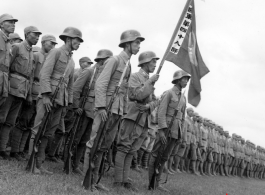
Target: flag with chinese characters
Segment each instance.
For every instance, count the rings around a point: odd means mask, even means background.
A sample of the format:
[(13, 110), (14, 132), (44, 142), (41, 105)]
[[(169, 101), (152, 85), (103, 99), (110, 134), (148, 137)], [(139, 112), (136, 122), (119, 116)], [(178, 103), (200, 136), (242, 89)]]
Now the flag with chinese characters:
[(194, 0), (188, 0), (183, 11), (176, 28), (171, 39), (170, 44), (168, 48), (167, 53), (165, 60), (172, 62), (185, 71), (190, 74), (191, 74), (191, 78), (188, 95), (188, 102), (192, 105), (196, 107), (199, 103), (201, 98), (200, 93), (202, 89), (201, 88), (200, 79), (207, 74), (209, 70), (205, 64), (200, 53), (197, 41), (196, 34), (196, 28), (195, 11)]

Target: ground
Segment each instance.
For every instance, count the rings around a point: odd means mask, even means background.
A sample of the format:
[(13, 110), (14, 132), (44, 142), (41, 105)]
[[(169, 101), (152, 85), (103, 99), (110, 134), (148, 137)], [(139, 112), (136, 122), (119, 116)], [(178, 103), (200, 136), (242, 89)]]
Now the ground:
[[(34, 194), (43, 195), (50, 194), (48, 195), (59, 194), (74, 194), (83, 195), (88, 194), (117, 195), (130, 195), (135, 194), (144, 195), (155, 194), (153, 195), (164, 194), (158, 191), (152, 192), (147, 190), (147, 172), (144, 170), (142, 174), (132, 171), (131, 173), (131, 177), (139, 190), (139, 193), (130, 192), (123, 188), (112, 188), (113, 178), (113, 170), (110, 170), (101, 182), (111, 189), (109, 193), (94, 193), (85, 190), (81, 187), (82, 177), (77, 175), (66, 175), (62, 170), (63, 164), (58, 164), (47, 162), (43, 165), (48, 168), (55, 173), (53, 176), (34, 175), (25, 171), (26, 162), (6, 161), (0, 159), (0, 195), (19, 195), (21, 194), (26, 195)], [(265, 181), (250, 179), (243, 179), (231, 177), (232, 178), (218, 176), (214, 177), (200, 177), (187, 174), (177, 174), (168, 176), (168, 182), (163, 185), (171, 191), (167, 194), (182, 195), (258, 195), (265, 195)], [(162, 180), (165, 180), (165, 174)]]

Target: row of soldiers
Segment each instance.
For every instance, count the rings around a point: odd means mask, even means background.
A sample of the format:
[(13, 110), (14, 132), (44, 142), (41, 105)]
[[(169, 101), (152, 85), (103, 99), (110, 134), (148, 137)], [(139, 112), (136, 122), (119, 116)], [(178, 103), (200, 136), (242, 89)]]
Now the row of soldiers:
[[(193, 173), (198, 175), (198, 169), (202, 173), (214, 174), (217, 172), (229, 174), (228, 163), (225, 147), (223, 132), (221, 127), (195, 114), (192, 109), (188, 109), (186, 118), (186, 99), (182, 92), (190, 79), (190, 75), (183, 71), (174, 72), (172, 83), (173, 87), (163, 93), (160, 99), (154, 97), (155, 84), (159, 78), (159, 74), (154, 74), (150, 78), (149, 74), (154, 72), (156, 64), (159, 59), (153, 51), (142, 52), (139, 56), (139, 72), (131, 73), (130, 58), (139, 52), (141, 43), (145, 40), (137, 30), (127, 30), (121, 34), (119, 46), (122, 50), (120, 54), (115, 56), (109, 49), (101, 49), (95, 59), (96, 65), (90, 67), (93, 62), (87, 57), (80, 59), (81, 71), (74, 74), (75, 65), (72, 58), (73, 52), (78, 49), (83, 40), (81, 31), (74, 27), (67, 27), (59, 37), (65, 44), (55, 49), (56, 39), (53, 35), (43, 35), (41, 41), (42, 46), (39, 52), (33, 53), (32, 46), (37, 44), (39, 37), (42, 33), (34, 26), (29, 26), (24, 29), (25, 40), (20, 43), (16, 43), (11, 46), (9, 34), (14, 33), (17, 20), (8, 14), (2, 14), (0, 18), (0, 42), (2, 50), (0, 52), (0, 91), (0, 156), (4, 159), (13, 158), (19, 160), (24, 160), (25, 144), (29, 136), (29, 154), (31, 154), (36, 136), (42, 127), (44, 115), (49, 112), (52, 117), (41, 136), (36, 157), (36, 165), (32, 171), (36, 174), (53, 174), (43, 166), (46, 156), (51, 160), (58, 162), (56, 154), (60, 147), (63, 139), (73, 132), (75, 118), (80, 116), (80, 127), (74, 135), (74, 142), (75, 148), (73, 162), (73, 171), (84, 176), (91, 164), (91, 158), (96, 159), (93, 163), (93, 174), (92, 189), (109, 191), (104, 185), (98, 182), (100, 178), (100, 165), (105, 159), (105, 155), (115, 143), (116, 150), (114, 160), (114, 186), (137, 191), (130, 177), (130, 169), (133, 159), (144, 147), (149, 149), (141, 156), (148, 160), (149, 178), (149, 189), (167, 190), (159, 184), (164, 167), (168, 165), (168, 170), (172, 172), (177, 169), (189, 171), (190, 167)], [(232, 165), (233, 173), (238, 173), (238, 169), (242, 164), (242, 160), (235, 155), (228, 160)], [(103, 141), (93, 154), (94, 144), (98, 138), (102, 123), (106, 124)], [(152, 129), (155, 123), (152, 119), (152, 113), (157, 112), (153, 118), (157, 119), (157, 133), (156, 140), (153, 132), (148, 137), (148, 129)], [(6, 150), (11, 129), (11, 151), (9, 155)], [(264, 177), (264, 164), (254, 168)], [(80, 160), (84, 156), (83, 168), (80, 168)], [(56, 93), (55, 102), (52, 103), (52, 96)], [(85, 103), (83, 107), (79, 105), (85, 98)], [(252, 170), (250, 165), (246, 163), (246, 167)], [(46, 153), (48, 144), (50, 148)], [(154, 174), (156, 183), (153, 181)]]

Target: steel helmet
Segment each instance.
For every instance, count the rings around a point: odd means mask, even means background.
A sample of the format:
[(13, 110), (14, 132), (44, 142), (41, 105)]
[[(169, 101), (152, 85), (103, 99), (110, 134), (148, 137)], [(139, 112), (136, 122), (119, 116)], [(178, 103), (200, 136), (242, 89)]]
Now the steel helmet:
[(129, 42), (135, 41), (136, 39), (140, 39), (141, 42), (145, 40), (145, 38), (143, 38), (139, 32), (135, 30), (129, 30), (125, 31), (121, 34), (119, 47), (123, 48), (123, 44)]
[(82, 32), (78, 29), (74, 27), (67, 27), (59, 37), (60, 39), (64, 41), (66, 37), (77, 38), (78, 38), (82, 41), (80, 42), (83, 42), (82, 36)]
[(18, 35), (20, 34), (14, 33), (10, 33), (9, 35), (9, 39), (12, 39), (10, 40), (14, 39), (18, 39), (22, 41), (24, 40)]
[(86, 62), (91, 63), (89, 64), (93, 64), (93, 63), (89, 57), (83, 57), (79, 59), (79, 63)]
[(175, 81), (184, 77), (186, 77), (190, 78), (191, 76), (186, 72), (182, 70), (179, 70), (174, 73), (172, 83), (175, 84)]
[(142, 64), (149, 62), (153, 59), (159, 60), (159, 59), (154, 52), (150, 51), (145, 51), (147, 52), (144, 52), (140, 54), (138, 59), (139, 63), (138, 62), (138, 67), (141, 67)]
[(194, 112), (193, 108), (190, 107), (186, 109), (187, 113), (189, 111), (193, 111)]
[(111, 51), (107, 49), (103, 49), (99, 50), (95, 59), (93, 60), (97, 62), (98, 62), (103, 59), (113, 56), (113, 55), (112, 51)]

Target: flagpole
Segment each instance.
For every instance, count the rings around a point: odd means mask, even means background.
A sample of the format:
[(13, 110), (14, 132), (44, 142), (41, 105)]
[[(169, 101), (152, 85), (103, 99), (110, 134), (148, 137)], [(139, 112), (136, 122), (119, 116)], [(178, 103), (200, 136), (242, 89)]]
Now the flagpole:
[(165, 53), (163, 57), (156, 73), (156, 74), (160, 75), (159, 74), (162, 68), (168, 53), (174, 41), (179, 28), (180, 28), (182, 21), (186, 13), (186, 11), (190, 4), (192, 0), (187, 0), (186, 4), (181, 15), (176, 27), (174, 31), (170, 41), (167, 48)]

